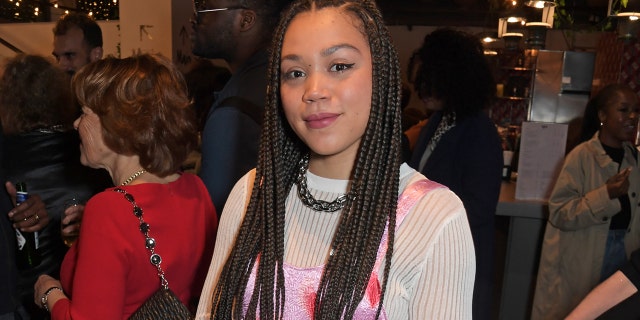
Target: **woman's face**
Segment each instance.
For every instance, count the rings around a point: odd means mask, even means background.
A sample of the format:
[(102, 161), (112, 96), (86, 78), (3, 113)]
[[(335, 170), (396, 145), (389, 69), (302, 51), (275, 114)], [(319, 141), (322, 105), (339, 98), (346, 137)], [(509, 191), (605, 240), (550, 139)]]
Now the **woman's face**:
[(616, 93), (615, 97), (612, 98), (604, 109), (598, 113), (602, 126), (600, 130), (600, 138), (603, 143), (612, 147), (620, 147), (623, 141), (634, 141), (638, 120), (638, 115), (640, 108), (637, 95), (630, 90), (621, 90)]
[(441, 111), (443, 108), (443, 101), (440, 99), (434, 97), (428, 96), (430, 97), (421, 97), (421, 99), (426, 109), (432, 111)]
[(82, 106), (82, 114), (74, 122), (74, 127), (79, 133), (80, 138), (81, 164), (94, 168), (106, 168), (106, 165), (113, 156), (114, 152), (110, 148), (105, 145), (102, 133), (102, 129), (99, 117), (90, 108)]
[(317, 156), (337, 156), (345, 161), (354, 161), (362, 137), (365, 131), (371, 110), (372, 82), (372, 59), (367, 39), (355, 25), (355, 21), (351, 16), (336, 8), (327, 8), (298, 14), (290, 24), (284, 36), (281, 58), (281, 99), (288, 122), (299, 137)]

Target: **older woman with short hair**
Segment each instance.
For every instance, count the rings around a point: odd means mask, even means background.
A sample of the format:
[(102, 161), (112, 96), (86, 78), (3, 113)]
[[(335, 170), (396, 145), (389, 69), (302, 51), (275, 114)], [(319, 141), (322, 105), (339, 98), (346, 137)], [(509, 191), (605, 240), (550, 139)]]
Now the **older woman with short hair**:
[(159, 56), (144, 54), (122, 59), (109, 57), (86, 66), (74, 76), (72, 84), (82, 108), (82, 115), (73, 123), (80, 136), (81, 163), (90, 167), (107, 169), (116, 187), (97, 194), (86, 205), (79, 240), (72, 246), (63, 263), (60, 282), (46, 275), (41, 276), (35, 286), (35, 300), (52, 313), (52, 319), (128, 319), (161, 285), (156, 267), (150, 262), (150, 253), (144, 245), (152, 237), (155, 241), (155, 252), (162, 257), (162, 268), (171, 289), (184, 304), (199, 295), (213, 247), (217, 222), (215, 211), (205, 187), (197, 176), (179, 172), (180, 166), (197, 142), (196, 124), (187, 94), (185, 82), (178, 70), (167, 60)]

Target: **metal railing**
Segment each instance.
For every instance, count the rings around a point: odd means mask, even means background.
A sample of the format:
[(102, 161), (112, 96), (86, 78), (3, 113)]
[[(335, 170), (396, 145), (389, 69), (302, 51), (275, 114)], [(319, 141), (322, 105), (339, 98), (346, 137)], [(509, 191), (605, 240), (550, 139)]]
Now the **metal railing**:
[(16, 53), (23, 53), (23, 51), (13, 45), (4, 39), (5, 38), (0, 37), (0, 44), (1, 44), (8, 48)]

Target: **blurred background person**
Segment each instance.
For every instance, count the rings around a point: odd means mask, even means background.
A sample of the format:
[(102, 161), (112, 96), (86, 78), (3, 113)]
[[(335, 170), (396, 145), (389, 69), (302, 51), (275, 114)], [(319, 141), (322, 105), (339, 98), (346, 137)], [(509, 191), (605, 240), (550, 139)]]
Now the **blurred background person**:
[[(0, 218), (0, 320), (4, 320), (27, 319), (28, 317), (17, 292), (17, 282), (18, 274), (16, 256), (17, 251), (16, 234), (15, 230), (10, 219)], [(0, 213), (8, 213), (12, 208), (11, 202), (8, 194), (0, 191)], [(0, 134), (0, 157), (2, 154), (3, 135)], [(0, 181), (5, 181), (2, 168), (0, 165)]]
[[(72, 124), (78, 112), (71, 90), (67, 74), (46, 58), (34, 55), (19, 54), (7, 61), (0, 83), (0, 117), (2, 124), (4, 139), (1, 163), (8, 181), (8, 189), (15, 194), (15, 190), (11, 182), (25, 182), (29, 193), (38, 195), (44, 201), (48, 215), (48, 223), (38, 234), (40, 254), (42, 258), (40, 265), (30, 270), (20, 270), (19, 285), (20, 298), (35, 319), (43, 317), (42, 310), (33, 303), (33, 285), (38, 275), (44, 273), (58, 277), (60, 265), (67, 249), (61, 237), (61, 222), (65, 208), (64, 201), (73, 197), (87, 201), (89, 197), (111, 185), (108, 175), (101, 171), (85, 167), (80, 164), (79, 140), (77, 132), (73, 129)], [(38, 216), (41, 220), (44, 215), (41, 211)]]
[[(132, 206), (133, 201), (142, 210), (144, 222), (150, 226), (149, 233), (157, 243), (155, 250), (162, 258), (162, 267), (171, 289), (186, 306), (193, 297), (198, 297), (210, 262), (217, 226), (217, 216), (205, 187), (197, 176), (179, 172), (180, 165), (197, 143), (197, 126), (182, 74), (166, 59), (155, 55), (144, 54), (123, 59), (109, 57), (83, 67), (73, 79), (73, 89), (84, 111), (74, 124), (80, 135), (81, 162), (87, 166), (106, 169), (117, 188), (104, 191), (92, 197), (86, 205), (79, 238), (66, 255), (61, 269), (61, 282), (47, 275), (41, 275), (35, 287), (35, 301), (46, 300), (42, 307), (51, 310), (53, 319), (127, 319), (160, 287), (157, 270), (150, 262), (144, 235)], [(128, 200), (123, 195), (126, 191), (135, 200)], [(101, 269), (100, 275), (96, 277), (96, 265)]]
[[(267, 49), (272, 39), (272, 32), (277, 24), (281, 12), (290, 1), (286, 0), (269, 1), (263, 0), (248, 0), (239, 5), (232, 5), (222, 0), (197, 0), (195, 4), (195, 12), (192, 21), (192, 53), (197, 56), (209, 59), (222, 59), (229, 65), (232, 75), (224, 89), (216, 93), (214, 103), (211, 107), (202, 132), (202, 166), (199, 174), (207, 187), (218, 213), (221, 214), (231, 189), (239, 179), (256, 166), (267, 84), (267, 68), (268, 56)], [(228, 8), (228, 10), (212, 11), (220, 8)]]
[(199, 142), (198, 147), (190, 155), (183, 166), (183, 170), (191, 173), (198, 174), (201, 166), (201, 134), (203, 130), (211, 107), (215, 101), (215, 93), (223, 89), (231, 76), (230, 71), (225, 67), (218, 66), (208, 59), (196, 59), (187, 72), (184, 74), (189, 96), (193, 102), (193, 107), (195, 111), (198, 124)]
[(80, 68), (88, 63), (101, 59), (103, 55), (103, 43), (102, 32), (98, 24), (90, 17), (86, 14), (81, 12), (71, 12), (60, 17), (53, 30), (54, 37), (52, 53), (61, 68), (72, 75)]
[(584, 111), (582, 136), (591, 138), (578, 145), (567, 155), (549, 199), (549, 217), (544, 236), (533, 306), (532, 319), (562, 319), (599, 283), (605, 280), (624, 265), (631, 252), (640, 247), (640, 203), (638, 199), (640, 192), (640, 170), (638, 166), (638, 150), (633, 146), (640, 107), (637, 95), (627, 85), (613, 84), (602, 88), (588, 103)]
[(481, 42), (473, 35), (450, 29), (439, 29), (426, 36), (416, 55), (419, 62), (414, 81), (414, 87), (427, 109), (434, 112), (421, 131), (409, 165), (425, 175), (429, 179), (445, 185), (458, 195), (464, 204), (471, 228), (476, 256), (476, 272), (473, 301), (473, 319), (492, 319), (495, 242), (495, 213), (499, 197), (503, 164), (501, 143), (495, 126), (486, 112), (495, 93), (495, 85), (488, 63), (485, 59)]
[(197, 128), (200, 133), (203, 129), (210, 109), (215, 100), (215, 93), (222, 90), (231, 77), (231, 73), (228, 68), (216, 65), (209, 59), (196, 58), (195, 62), (191, 65), (188, 71), (184, 75), (188, 90), (188, 95), (193, 101), (193, 107), (195, 111), (199, 127)]

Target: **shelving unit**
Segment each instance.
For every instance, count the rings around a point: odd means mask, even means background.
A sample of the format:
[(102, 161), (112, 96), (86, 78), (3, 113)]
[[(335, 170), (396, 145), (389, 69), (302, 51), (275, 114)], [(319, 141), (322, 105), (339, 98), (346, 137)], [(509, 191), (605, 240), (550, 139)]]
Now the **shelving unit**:
[[(497, 125), (505, 127), (516, 125), (519, 126), (527, 119), (531, 105), (531, 97), (533, 90), (536, 57), (535, 52), (529, 49), (504, 49), (494, 56), (490, 58), (495, 80), (498, 87), (502, 86), (502, 90), (498, 89), (498, 93), (490, 111), (490, 115), (492, 119)], [(501, 96), (499, 91), (503, 91)]]

